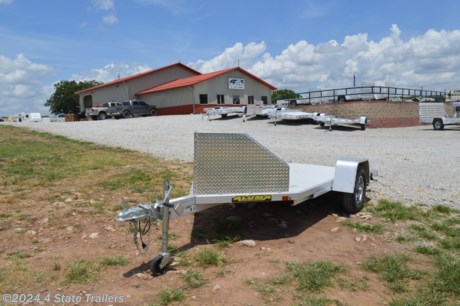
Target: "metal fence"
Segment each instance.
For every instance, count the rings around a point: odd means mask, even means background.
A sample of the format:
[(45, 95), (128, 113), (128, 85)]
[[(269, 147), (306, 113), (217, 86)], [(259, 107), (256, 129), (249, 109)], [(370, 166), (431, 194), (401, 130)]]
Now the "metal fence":
[(374, 100), (401, 101), (445, 101), (445, 95), (443, 91), (439, 91), (419, 89), (413, 89), (392, 87), (380, 86), (363, 86), (357, 87), (311, 91), (298, 93), (299, 98), (294, 100), (290, 100), (290, 105), (303, 104), (315, 104), (339, 102), (352, 101), (367, 100), (365, 101)]

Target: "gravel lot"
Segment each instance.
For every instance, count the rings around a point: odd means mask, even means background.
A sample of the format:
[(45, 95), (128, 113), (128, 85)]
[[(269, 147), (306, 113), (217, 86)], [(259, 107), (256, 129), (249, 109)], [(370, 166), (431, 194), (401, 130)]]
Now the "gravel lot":
[(460, 209), (460, 128), (453, 127), (442, 131), (434, 131), (431, 126), (383, 129), (368, 129), (364, 131), (351, 128), (339, 128), (329, 131), (316, 125), (295, 123), (275, 125), (268, 120), (256, 119), (243, 123), (241, 118), (218, 119), (210, 121), (200, 115), (185, 115), (136, 118), (121, 120), (40, 123), (7, 123), (13, 125), (62, 135), (75, 139), (89, 141), (110, 146), (121, 147), (144, 152), (171, 160), (193, 161), (193, 132), (246, 132), (287, 161), (328, 165), (333, 166), (339, 157), (348, 156), (365, 157), (369, 159), (371, 168), (378, 171), (378, 177), (371, 183), (369, 197), (374, 201), (381, 197), (402, 202), (406, 204), (425, 204), (429, 205), (446, 204)]

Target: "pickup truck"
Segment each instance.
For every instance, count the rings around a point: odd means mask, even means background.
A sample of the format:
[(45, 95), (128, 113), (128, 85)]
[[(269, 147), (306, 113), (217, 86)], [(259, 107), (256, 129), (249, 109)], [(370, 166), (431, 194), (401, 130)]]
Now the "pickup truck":
[(147, 115), (156, 116), (156, 106), (150, 105), (143, 101), (135, 100), (128, 100), (130, 101), (126, 101), (122, 102), (123, 108), (121, 114), (122, 118), (127, 118), (137, 116), (143, 116)]
[(87, 108), (85, 112), (87, 118), (91, 120), (97, 120), (95, 119), (103, 120), (107, 118), (114, 117), (118, 118), (122, 116), (124, 107), (122, 103), (118, 102), (106, 102), (101, 105), (97, 107)]

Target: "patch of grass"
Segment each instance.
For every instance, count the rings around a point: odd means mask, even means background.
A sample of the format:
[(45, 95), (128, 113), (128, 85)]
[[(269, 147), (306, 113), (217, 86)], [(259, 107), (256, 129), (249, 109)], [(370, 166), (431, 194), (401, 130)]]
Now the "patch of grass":
[(367, 206), (366, 210), (385, 220), (392, 222), (400, 221), (413, 220), (419, 220), (423, 215), (423, 211), (419, 207), (413, 206), (405, 206), (399, 202), (395, 202), (387, 200), (380, 200), (377, 205), (373, 205)]
[(441, 246), (443, 248), (447, 250), (460, 250), (460, 238), (456, 237), (458, 238), (448, 238), (440, 240), (439, 243)]
[(99, 260), (99, 263), (103, 266), (126, 266), (129, 262), (130, 261), (126, 258), (122, 256), (116, 255), (118, 256), (104, 257)]
[(53, 271), (60, 271), (61, 269), (61, 264), (58, 262), (54, 262), (53, 265)]
[(460, 218), (458, 217), (453, 217), (442, 221), (438, 221), (431, 224), (431, 228), (437, 231), (442, 233), (447, 236), (452, 237), (460, 237), (460, 227), (456, 226), (460, 224)]
[(444, 205), (436, 205), (434, 206), (430, 209), (434, 212), (442, 214), (450, 214), (456, 211), (448, 206)]
[(158, 295), (160, 299), (161, 305), (169, 305), (175, 302), (179, 302), (183, 300), (185, 297), (184, 290), (179, 288), (163, 288), (159, 291)]
[(232, 237), (226, 237), (222, 239), (218, 240), (212, 240), (217, 244), (220, 249), (225, 249), (229, 247), (236, 242), (237, 242), (241, 240), (240, 236), (234, 236)]
[(397, 293), (405, 292), (407, 289), (407, 280), (412, 278), (416, 278), (419, 276), (407, 267), (408, 257), (404, 255), (381, 255), (379, 256), (372, 256), (367, 259), (362, 265), (365, 270), (379, 274), (379, 278), (384, 281), (385, 281), (388, 288)]
[(336, 300), (333, 300), (325, 297), (319, 296), (321, 297), (311, 296), (301, 296), (303, 297), (298, 297), (303, 301), (294, 304), (294, 306), (330, 306), (334, 305), (339, 306), (343, 306), (343, 304)]
[(362, 278), (350, 280), (341, 278), (338, 282), (341, 288), (349, 290), (353, 292), (361, 291), (365, 291), (369, 290), (369, 286), (368, 283), (369, 279), (367, 276), (363, 276)]
[(413, 225), (410, 225), (409, 229), (415, 233), (420, 237), (427, 240), (437, 240), (437, 235), (431, 231), (427, 230), (427, 228), (421, 225), (415, 224), (411, 224)]
[(241, 228), (240, 223), (236, 221), (225, 219), (221, 219), (223, 220), (218, 220), (212, 225), (213, 235), (212, 241), (217, 243), (224, 247), (229, 245), (236, 241), (240, 240), (240, 236)]
[(65, 283), (70, 285), (75, 284), (88, 284), (93, 282), (98, 279), (100, 268), (97, 264), (87, 260), (80, 260), (70, 264), (65, 276)]
[(385, 228), (383, 225), (379, 224), (372, 224), (360, 222), (356, 222), (350, 221), (346, 221), (341, 224), (343, 224), (348, 227), (353, 228), (361, 232), (369, 233), (374, 234), (382, 234), (385, 232)]
[(332, 278), (338, 274), (343, 272), (347, 269), (343, 266), (339, 265), (329, 261), (306, 261), (301, 263), (293, 262), (287, 262), (286, 266), (289, 272), (292, 273), (293, 277), (297, 280), (298, 290), (302, 292), (308, 291), (309, 292), (317, 292), (321, 291), (332, 284)]
[(203, 286), (207, 281), (207, 279), (199, 272), (194, 270), (190, 270), (183, 274), (181, 278), (185, 281), (187, 288), (197, 288)]
[(460, 260), (449, 255), (442, 254), (437, 257), (436, 264), (438, 270), (434, 276), (433, 280), (431, 285), (434, 290), (438, 292), (447, 294), (456, 298), (460, 297)]
[(207, 248), (200, 250), (194, 254), (194, 258), (197, 265), (203, 267), (218, 266), (226, 263), (227, 259), (225, 255), (221, 252), (217, 251)]
[(415, 248), (415, 250), (416, 252), (421, 254), (428, 255), (437, 255), (441, 253), (440, 250), (434, 247), (422, 245), (420, 245)]

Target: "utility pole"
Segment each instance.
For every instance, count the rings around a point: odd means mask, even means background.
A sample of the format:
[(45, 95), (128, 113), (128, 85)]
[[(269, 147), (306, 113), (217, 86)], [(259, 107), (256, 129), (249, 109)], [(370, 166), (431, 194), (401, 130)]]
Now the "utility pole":
[(353, 73), (353, 87), (356, 87), (356, 74), (358, 73), (354, 72)]

